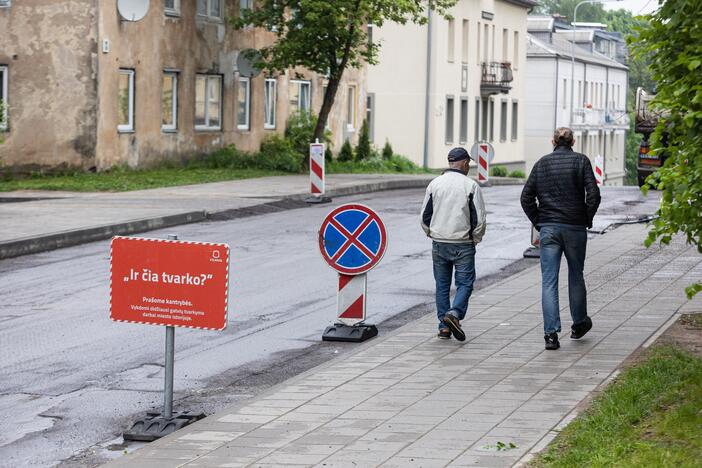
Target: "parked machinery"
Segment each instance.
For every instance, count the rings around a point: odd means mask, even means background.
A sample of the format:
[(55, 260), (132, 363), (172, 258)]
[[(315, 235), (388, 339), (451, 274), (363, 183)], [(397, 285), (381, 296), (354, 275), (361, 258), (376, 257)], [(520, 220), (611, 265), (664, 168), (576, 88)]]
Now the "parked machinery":
[[(649, 94), (643, 88), (639, 87), (636, 92), (635, 111), (635, 132), (643, 135), (638, 154), (637, 163), (637, 177), (639, 187), (643, 186), (645, 179), (663, 165), (667, 156), (665, 152), (657, 153), (651, 151), (650, 146), (650, 135), (656, 130), (661, 113), (649, 109), (649, 105), (655, 96), (655, 94)], [(663, 133), (663, 146), (667, 146), (667, 134)]]

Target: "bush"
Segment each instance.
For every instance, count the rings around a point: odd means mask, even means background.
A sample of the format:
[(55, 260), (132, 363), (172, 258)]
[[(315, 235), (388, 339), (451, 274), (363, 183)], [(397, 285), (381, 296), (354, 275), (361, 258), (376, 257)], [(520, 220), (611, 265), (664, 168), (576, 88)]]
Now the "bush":
[(256, 167), (256, 161), (250, 154), (240, 151), (233, 145), (231, 145), (217, 150), (211, 153), (201, 155), (187, 162), (186, 167), (191, 168), (196, 168), (219, 169), (226, 168), (231, 169), (248, 168), (252, 168)]
[(398, 155), (393, 155), (389, 160), (383, 159), (377, 153), (367, 160), (355, 161), (347, 161), (337, 160), (332, 162), (327, 169), (328, 173), (419, 173), (423, 170), (405, 157)]
[[(296, 152), (303, 156), (305, 160), (309, 157), (309, 145), (312, 141), (317, 119), (315, 115), (307, 112), (297, 112), (290, 117), (288, 121), (285, 133), (285, 138), (291, 142), (292, 146)], [(327, 154), (331, 154), (331, 131), (325, 131), (323, 142), (325, 145)]]
[(507, 176), (508, 172), (506, 168), (502, 166), (494, 166), (494, 167), (490, 169), (490, 175), (492, 176), (499, 177), (503, 177)]
[(349, 161), (353, 161), (354, 157), (352, 146), (347, 139), (342, 146), (339, 153), (338, 158), (339, 161), (345, 162)]
[(382, 158), (385, 160), (389, 160), (392, 158), (393, 154), (393, 150), (389, 142), (389, 141), (386, 140), (386, 142), (383, 148), (382, 153)]
[(302, 172), (304, 156), (299, 153), (294, 147), (292, 142), (278, 135), (274, 135), (265, 139), (261, 144), (260, 151), (255, 157), (257, 166), (263, 169), (284, 171), (287, 172)]
[(509, 177), (516, 178), (525, 178), (525, 174), (523, 171), (519, 170), (515, 170), (509, 173)]
[(356, 159), (360, 161), (369, 159), (372, 155), (372, 151), (367, 120), (364, 120), (361, 128), (359, 138), (359, 142), (356, 148)]

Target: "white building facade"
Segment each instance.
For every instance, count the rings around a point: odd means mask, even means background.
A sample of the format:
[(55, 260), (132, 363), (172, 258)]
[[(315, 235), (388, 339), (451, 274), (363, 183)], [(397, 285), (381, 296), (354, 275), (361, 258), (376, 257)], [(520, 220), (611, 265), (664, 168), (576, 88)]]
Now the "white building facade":
[[(527, 172), (540, 157), (552, 151), (551, 140), (554, 128), (568, 126), (573, 129), (576, 140), (575, 149), (588, 155), (593, 162), (596, 156), (601, 155), (604, 160), (604, 184), (609, 185), (623, 185), (625, 174), (625, 141), (629, 123), (626, 107), (628, 76), (628, 67), (614, 59), (622, 59), (620, 40), (602, 31), (590, 28), (573, 30), (559, 29), (558, 21), (550, 17), (530, 17), (527, 40), (527, 56), (525, 102), (525, 148)], [(598, 51), (611, 51), (608, 55)]]
[(499, 164), (511, 169), (524, 170), (524, 93), (526, 77), (526, 29), (527, 11), (537, 3), (530, 0), (460, 0), (450, 11), (452, 18), (448, 20), (432, 14), (430, 25), (423, 26), (388, 23), (379, 28), (371, 26), (373, 40), (381, 40), (379, 64), (367, 68), (367, 114), (372, 140), (378, 148), (389, 141), (395, 151), (408, 157), (417, 164), (433, 168), (445, 167), (447, 153), (453, 147), (462, 146), (468, 149), (478, 140), (490, 141), (496, 150), (493, 166)]

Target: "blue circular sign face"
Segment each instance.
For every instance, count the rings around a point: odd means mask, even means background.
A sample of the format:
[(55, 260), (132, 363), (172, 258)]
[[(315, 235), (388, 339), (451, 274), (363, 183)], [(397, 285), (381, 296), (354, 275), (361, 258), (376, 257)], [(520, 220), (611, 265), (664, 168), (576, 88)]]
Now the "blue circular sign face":
[(319, 234), (319, 247), (325, 261), (334, 269), (340, 273), (348, 275), (354, 275), (364, 273), (374, 267), (381, 259), (384, 254), (386, 246), (386, 230), (377, 213), (362, 204), (346, 204), (335, 209), (327, 215), (321, 226)]

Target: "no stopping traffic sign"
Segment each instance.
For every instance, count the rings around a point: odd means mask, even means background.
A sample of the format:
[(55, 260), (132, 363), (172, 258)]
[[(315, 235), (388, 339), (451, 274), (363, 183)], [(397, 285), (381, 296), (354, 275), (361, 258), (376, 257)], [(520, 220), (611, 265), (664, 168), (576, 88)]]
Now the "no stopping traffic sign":
[(333, 269), (342, 274), (351, 275), (357, 275), (367, 272), (380, 262), (385, 252), (387, 241), (386, 229), (382, 221), (376, 212), (365, 205), (354, 203), (339, 206), (328, 214), (322, 223), (319, 233), (319, 247), (323, 258)]

